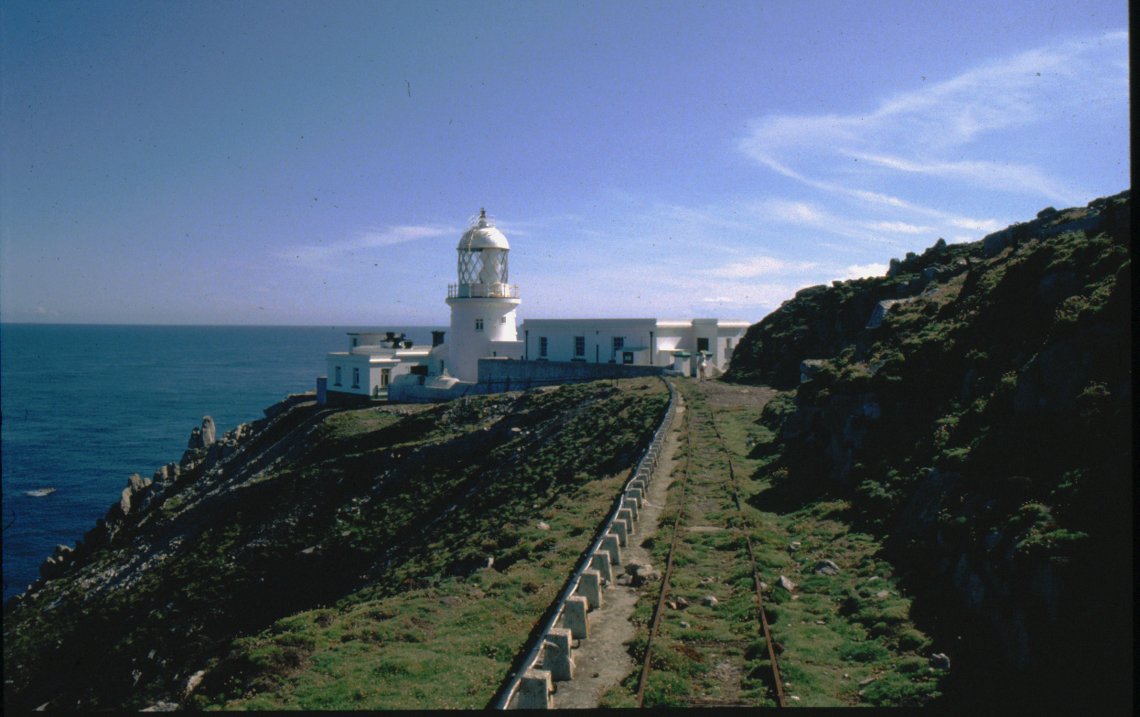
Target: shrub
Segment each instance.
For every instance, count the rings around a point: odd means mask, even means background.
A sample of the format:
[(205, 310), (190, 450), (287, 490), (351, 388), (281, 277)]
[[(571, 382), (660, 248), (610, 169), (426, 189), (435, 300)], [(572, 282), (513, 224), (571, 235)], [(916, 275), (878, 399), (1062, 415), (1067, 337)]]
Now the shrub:
[(890, 654), (886, 648), (876, 642), (870, 641), (858, 643), (847, 643), (839, 648), (839, 654), (842, 659), (853, 662), (869, 663), (881, 661), (887, 659)]

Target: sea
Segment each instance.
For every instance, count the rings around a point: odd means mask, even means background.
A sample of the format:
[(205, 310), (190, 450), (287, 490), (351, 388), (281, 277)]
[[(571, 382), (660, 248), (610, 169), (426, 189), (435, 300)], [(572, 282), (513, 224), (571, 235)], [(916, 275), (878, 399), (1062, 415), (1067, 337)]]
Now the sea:
[(22, 592), (38, 577), (38, 567), (58, 544), (72, 546), (116, 502), (133, 472), (149, 478), (161, 465), (181, 459), (191, 431), (208, 415), (214, 419), (218, 436), (242, 423), (263, 418), (262, 410), (291, 394), (315, 390), (316, 378), (326, 373), (325, 353), (348, 350), (348, 332), (381, 330), (402, 333), (417, 346), (431, 343), (432, 326), (350, 327), (72, 325), (43, 324), (0, 324), (0, 460), (2, 464), (3, 600)]

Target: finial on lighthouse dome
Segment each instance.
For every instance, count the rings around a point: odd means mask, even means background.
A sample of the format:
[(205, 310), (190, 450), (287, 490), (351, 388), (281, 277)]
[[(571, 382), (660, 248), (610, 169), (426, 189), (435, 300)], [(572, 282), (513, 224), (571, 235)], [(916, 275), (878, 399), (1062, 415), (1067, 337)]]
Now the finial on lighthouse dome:
[(504, 234), (494, 226), (493, 220), (487, 216), (485, 208), (481, 208), (479, 216), (472, 221), (471, 225), (461, 238), (457, 248), (463, 250), (502, 249), (509, 250), (509, 244)]

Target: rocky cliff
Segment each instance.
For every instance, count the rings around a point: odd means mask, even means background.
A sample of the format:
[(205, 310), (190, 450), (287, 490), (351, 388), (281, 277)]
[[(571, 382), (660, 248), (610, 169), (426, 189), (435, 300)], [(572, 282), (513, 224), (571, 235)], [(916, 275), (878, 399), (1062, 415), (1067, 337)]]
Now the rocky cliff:
[(651, 436), (668, 400), (663, 384), (657, 379), (634, 379), (461, 400), (435, 407), (326, 408), (316, 404), (312, 395), (295, 396), (267, 410), (265, 418), (218, 436), (212, 420), (193, 430), (181, 461), (163, 466), (148, 479), (133, 475), (107, 515), (72, 548), (62, 547), (45, 562), (36, 585), (4, 606), (4, 711), (147, 708), (208, 708), (278, 692), (287, 678), (336, 672), (342, 677), (304, 704), (343, 708), (484, 707), (537, 618), (548, 605), (616, 493), (621, 470), (631, 465)]
[(785, 499), (798, 503), (829, 493), (850, 498), (864, 525), (890, 537), (891, 556), (905, 568), (926, 621), (959, 656), (949, 699), (975, 700), (982, 696), (1010, 706), (1073, 706), (1130, 695), (1131, 537), (1131, 210), (1130, 191), (1077, 208), (1041, 211), (1036, 218), (967, 244), (937, 243), (923, 253), (892, 261), (887, 276), (806, 288), (750, 330), (736, 351), (728, 380), (775, 385), (788, 392), (767, 407), (764, 420), (780, 437), (775, 473)]

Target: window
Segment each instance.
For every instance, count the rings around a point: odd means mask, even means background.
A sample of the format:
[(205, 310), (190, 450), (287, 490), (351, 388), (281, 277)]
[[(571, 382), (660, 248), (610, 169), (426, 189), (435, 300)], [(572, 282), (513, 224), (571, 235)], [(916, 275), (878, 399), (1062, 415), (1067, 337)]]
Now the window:
[(342, 386), (342, 370), (340, 366), (336, 366), (335, 369), (335, 376), (334, 385), (338, 386)]
[(623, 349), (624, 345), (624, 337), (617, 336), (612, 338), (612, 343), (613, 351), (615, 355)]
[(548, 338), (544, 336), (539, 338), (539, 348), (540, 358), (547, 358), (548, 354)]
[(584, 357), (585, 353), (585, 336), (574, 336), (574, 355), (577, 357)]
[(358, 339), (357, 337), (353, 337), (352, 342), (352, 347), (357, 347), (358, 345)]
[(381, 379), (380, 386), (386, 389), (390, 382), (391, 374), (391, 369), (385, 368), (381, 370)]
[(359, 388), (359, 382), (360, 372), (359, 368), (353, 368), (353, 379), (352, 388)]
[(505, 315), (500, 317), (500, 319), (499, 323), (502, 324), (506, 324), (507, 322), (507, 318)]
[(622, 364), (634, 364), (634, 352), (622, 352)]
[(708, 352), (709, 348), (709, 340), (706, 336), (705, 338), (697, 338), (697, 352)]
[(481, 318), (475, 320), (475, 331), (480, 332), (484, 330), (484, 320)]

